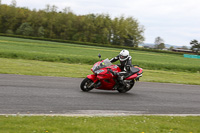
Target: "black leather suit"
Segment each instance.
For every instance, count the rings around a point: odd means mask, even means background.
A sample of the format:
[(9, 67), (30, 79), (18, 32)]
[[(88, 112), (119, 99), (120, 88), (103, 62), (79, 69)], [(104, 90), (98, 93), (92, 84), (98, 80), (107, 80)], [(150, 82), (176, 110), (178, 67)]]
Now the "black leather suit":
[[(120, 65), (117, 65), (120, 67), (121, 71), (120, 73), (119, 71), (119, 76), (124, 76), (124, 79), (132, 75), (133, 74), (130, 69), (131, 69), (132, 66), (133, 68), (132, 61), (132, 57), (131, 56), (127, 56), (129, 57), (124, 61), (120, 61)], [(119, 60), (119, 56), (121, 55), (119, 55), (115, 57), (110, 60), (111, 63), (115, 62)]]

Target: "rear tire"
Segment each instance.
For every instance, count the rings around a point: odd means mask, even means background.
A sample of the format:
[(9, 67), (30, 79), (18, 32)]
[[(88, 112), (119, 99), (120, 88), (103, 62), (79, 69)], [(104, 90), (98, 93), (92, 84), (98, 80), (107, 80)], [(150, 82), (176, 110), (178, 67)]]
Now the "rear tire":
[(95, 87), (90, 85), (94, 83), (93, 82), (91, 79), (87, 78), (85, 78), (81, 83), (80, 87), (82, 91), (87, 92), (88, 92), (94, 88)]
[(118, 92), (121, 93), (125, 93), (132, 89), (133, 85), (134, 87), (135, 82), (136, 81), (132, 80), (129, 85), (127, 88), (127, 86), (123, 86), (119, 88), (118, 87)]

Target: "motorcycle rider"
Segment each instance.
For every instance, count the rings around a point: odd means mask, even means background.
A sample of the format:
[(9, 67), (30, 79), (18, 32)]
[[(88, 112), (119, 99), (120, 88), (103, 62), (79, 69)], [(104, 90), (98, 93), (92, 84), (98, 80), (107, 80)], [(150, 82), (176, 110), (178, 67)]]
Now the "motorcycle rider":
[(121, 71), (122, 72), (117, 73), (112, 71), (113, 75), (117, 75), (118, 77), (118, 79), (120, 83), (124, 83), (123, 80), (128, 77), (132, 75), (133, 74), (130, 69), (131, 69), (132, 65), (133, 67), (132, 62), (132, 58), (129, 54), (129, 51), (124, 49), (125, 50), (123, 50), (119, 53), (120, 54), (110, 60), (111, 63), (115, 62), (119, 60), (120, 60), (120, 65), (117, 65), (120, 67)]

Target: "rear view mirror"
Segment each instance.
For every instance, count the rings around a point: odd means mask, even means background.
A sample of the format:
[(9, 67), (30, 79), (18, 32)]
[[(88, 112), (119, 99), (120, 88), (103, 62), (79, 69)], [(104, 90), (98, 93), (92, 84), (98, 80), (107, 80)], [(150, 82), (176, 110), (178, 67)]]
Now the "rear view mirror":
[(102, 62), (101, 55), (102, 54), (98, 54), (98, 56), (101, 60)]
[(101, 60), (101, 54), (98, 54), (98, 56)]

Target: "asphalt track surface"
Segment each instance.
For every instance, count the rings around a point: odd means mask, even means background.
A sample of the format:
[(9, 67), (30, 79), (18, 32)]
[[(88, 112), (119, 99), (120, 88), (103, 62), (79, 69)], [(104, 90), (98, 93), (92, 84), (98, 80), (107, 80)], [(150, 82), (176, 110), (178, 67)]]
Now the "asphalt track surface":
[(0, 74), (0, 114), (40, 114), (81, 115), (87, 115), (91, 114), (96, 115), (100, 114), (105, 115), (128, 115), (155, 114), (153, 115), (162, 114), (167, 115), (171, 114), (182, 115), (200, 115), (200, 86), (196, 85), (188, 85), (176, 84), (160, 83), (140, 82), (136, 82), (136, 83), (132, 90), (127, 93), (123, 94), (119, 93), (116, 91), (111, 91), (93, 90), (90, 92), (82, 92), (80, 89), (80, 84), (83, 79), (79, 78), (54, 77), (34, 76), (14, 75), (6, 74)]

